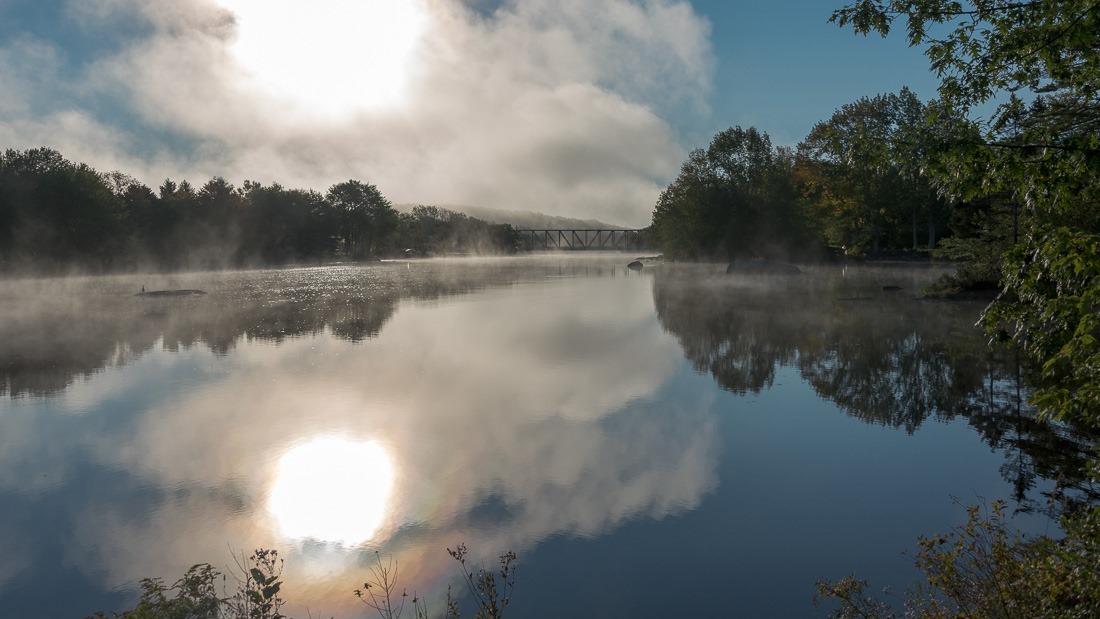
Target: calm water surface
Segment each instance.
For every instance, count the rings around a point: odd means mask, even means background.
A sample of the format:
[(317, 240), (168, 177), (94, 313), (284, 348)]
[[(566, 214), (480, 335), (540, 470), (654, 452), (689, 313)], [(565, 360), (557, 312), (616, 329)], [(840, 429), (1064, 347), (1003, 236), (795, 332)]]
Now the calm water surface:
[[(0, 282), (0, 608), (4, 616), (74, 617), (133, 605), (141, 577), (177, 578), (197, 561), (224, 567), (256, 547), (275, 547), (286, 560), (284, 593), (290, 616), (368, 616), (351, 591), (362, 584), (376, 550), (398, 561), (401, 584), (436, 602), (460, 572), (445, 550), (461, 543), (488, 562), (509, 549), (520, 556), (513, 617), (813, 616), (813, 580), (857, 572), (880, 585), (903, 589), (916, 573), (903, 553), (919, 536), (962, 522), (965, 513), (952, 499), (1008, 498), (1024, 529), (1042, 532), (1054, 527), (1040, 512), (1058, 474), (1075, 466), (1072, 433), (1035, 424), (1016, 396), (1023, 393), (1014, 359), (991, 357), (974, 325), (982, 305), (914, 301), (915, 291), (940, 273), (930, 268), (830, 267), (783, 279), (726, 276), (719, 265), (652, 265), (637, 273), (623, 268), (629, 257), (601, 255), (418, 261), (306, 269)], [(152, 289), (199, 288), (205, 296), (158, 299), (134, 297), (142, 285)]]

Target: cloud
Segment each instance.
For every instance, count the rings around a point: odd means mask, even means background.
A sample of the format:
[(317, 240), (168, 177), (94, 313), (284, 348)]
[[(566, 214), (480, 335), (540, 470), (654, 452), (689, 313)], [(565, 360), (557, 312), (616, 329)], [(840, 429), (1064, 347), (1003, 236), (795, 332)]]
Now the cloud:
[[(410, 68), (407, 100), (397, 108), (352, 110), (340, 115), (319, 115), (299, 102), (269, 94), (251, 83), (235, 59), (232, 47), (242, 25), (238, 17), (211, 0), (98, 0), (70, 4), (69, 16), (105, 37), (125, 30), (132, 38), (94, 58), (68, 62), (72, 77), (57, 72), (65, 59), (55, 53), (58, 42), (25, 43), (0, 55), (0, 76), (6, 79), (30, 60), (46, 67), (50, 94), (61, 102), (45, 116), (32, 103), (43, 96), (42, 87), (0, 97), (6, 120), (0, 123), (0, 138), (13, 147), (50, 146), (101, 169), (123, 169), (152, 186), (167, 176), (201, 182), (214, 175), (320, 189), (351, 177), (373, 182), (395, 202), (467, 204), (601, 218), (632, 225), (645, 225), (660, 190), (676, 173), (685, 153), (669, 118), (705, 114), (712, 65), (708, 24), (683, 0), (609, 0), (605, 2), (512, 0), (485, 14), (447, 0), (424, 0), (431, 19)], [(118, 25), (139, 15), (146, 29)], [(16, 83), (28, 83), (25, 70)]]

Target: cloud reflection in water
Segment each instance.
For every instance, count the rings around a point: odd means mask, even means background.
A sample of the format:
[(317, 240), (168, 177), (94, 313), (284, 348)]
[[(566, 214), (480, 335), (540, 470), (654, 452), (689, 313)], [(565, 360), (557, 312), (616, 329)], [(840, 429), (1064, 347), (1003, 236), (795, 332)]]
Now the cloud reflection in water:
[[(704, 394), (675, 399), (663, 392), (681, 361), (678, 344), (656, 324), (649, 279), (604, 276), (519, 285), (433, 301), (402, 302), (378, 337), (354, 343), (336, 336), (331, 329), (278, 342), (242, 338), (223, 355), (190, 350), (183, 355), (202, 368), (194, 382), (132, 410), (127, 432), (111, 431), (91, 423), (81, 440), (99, 467), (122, 471), (136, 484), (157, 490), (156, 506), (140, 508), (106, 498), (94, 500), (72, 535), (81, 551), (71, 558), (85, 573), (102, 575), (109, 589), (128, 588), (144, 575), (174, 576), (200, 560), (224, 565), (227, 551), (276, 546), (287, 556), (287, 597), (293, 602), (327, 614), (343, 614), (356, 603), (349, 591), (361, 582), (375, 548), (399, 560), (403, 581), (429, 597), (443, 591), (455, 571), (444, 549), (461, 542), (487, 557), (510, 549), (521, 552), (551, 535), (598, 536), (626, 520), (639, 517), (659, 518), (695, 507), (716, 483), (717, 438)], [(340, 464), (342, 471), (305, 474), (310, 493), (329, 485), (347, 503), (371, 499), (378, 517), (362, 518), (355, 532), (331, 521), (287, 525), (297, 495), (304, 511), (329, 516), (321, 498), (298, 490), (272, 504), (287, 476), (279, 471), (316, 437), (340, 437), (344, 444), (374, 445), (388, 454), (389, 463)], [(133, 393), (149, 387), (114, 376), (152, 364), (159, 367), (179, 353), (152, 351), (135, 363), (88, 380), (112, 380)], [(112, 405), (130, 400), (128, 393), (117, 393)], [(317, 451), (335, 456), (333, 442)]]

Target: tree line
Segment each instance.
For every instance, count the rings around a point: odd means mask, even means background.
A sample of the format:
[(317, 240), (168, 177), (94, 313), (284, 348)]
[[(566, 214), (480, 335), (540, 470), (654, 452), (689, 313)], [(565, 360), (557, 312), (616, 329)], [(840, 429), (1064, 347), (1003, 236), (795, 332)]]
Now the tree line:
[(716, 134), (707, 148), (692, 151), (677, 177), (661, 194), (654, 209), (651, 230), (663, 250), (674, 256), (694, 258), (767, 258), (821, 259), (830, 251), (859, 256), (894, 250), (927, 251), (939, 248), (944, 238), (969, 238), (976, 233), (967, 225), (973, 218), (971, 203), (943, 195), (927, 165), (949, 139), (960, 135), (966, 124), (937, 101), (923, 102), (905, 87), (900, 92), (861, 98), (840, 108), (828, 119), (817, 123), (797, 148), (773, 146), (767, 133), (755, 128), (733, 127)]
[(324, 262), (334, 260), (367, 260), (410, 253), (423, 255), (440, 252), (514, 253), (520, 245), (520, 234), (509, 225), (490, 223), (438, 207), (416, 206), (411, 213), (399, 213), (374, 185), (355, 180), (337, 183), (324, 192), (246, 181), (240, 188), (217, 176), (199, 187), (167, 179), (155, 191), (122, 172), (100, 173), (86, 164), (70, 162), (54, 149), (39, 148), (22, 151), (9, 149), (0, 156), (0, 272), (58, 272), (77, 268), (94, 272), (138, 269), (177, 270)]

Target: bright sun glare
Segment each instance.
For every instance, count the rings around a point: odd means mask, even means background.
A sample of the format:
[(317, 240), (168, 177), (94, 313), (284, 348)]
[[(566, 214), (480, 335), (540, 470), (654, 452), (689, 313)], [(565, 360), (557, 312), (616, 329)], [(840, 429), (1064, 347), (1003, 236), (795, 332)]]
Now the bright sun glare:
[(237, 16), (238, 35), (233, 44), (233, 54), (251, 80), (268, 93), (301, 105), (310, 113), (320, 116), (344, 115), (355, 111), (393, 106), (402, 100), (412, 68), (414, 52), (428, 25), (428, 11), (422, 0), (216, 0)]
[(274, 518), (281, 533), (291, 539), (314, 539), (322, 541), (353, 545), (369, 540), (375, 535), (385, 519), (394, 478), (391, 460), (382, 445), (374, 441), (356, 441), (335, 437), (324, 437), (292, 448), (282, 455), (268, 501), (268, 509)]

